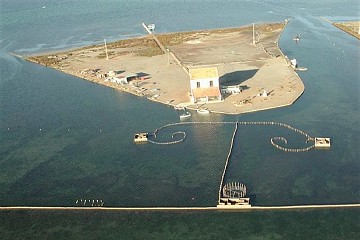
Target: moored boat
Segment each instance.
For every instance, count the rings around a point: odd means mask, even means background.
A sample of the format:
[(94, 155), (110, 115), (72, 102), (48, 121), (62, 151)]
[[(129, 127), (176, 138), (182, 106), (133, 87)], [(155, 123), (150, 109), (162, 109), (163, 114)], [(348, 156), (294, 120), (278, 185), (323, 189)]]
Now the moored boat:
[(293, 40), (293, 41), (297, 42), (300, 41), (300, 35), (298, 35), (294, 37)]
[(186, 112), (184, 113), (179, 116), (181, 120), (182, 119), (187, 118), (191, 116), (192, 115), (188, 112)]
[(185, 107), (184, 106), (176, 105), (174, 107), (175, 110), (185, 110)]
[(207, 114), (211, 112), (209, 110), (205, 108), (200, 108), (202, 109), (197, 109), (197, 112), (200, 114)]
[(155, 24), (148, 24), (147, 27), (150, 31), (155, 31), (155, 27), (156, 29)]

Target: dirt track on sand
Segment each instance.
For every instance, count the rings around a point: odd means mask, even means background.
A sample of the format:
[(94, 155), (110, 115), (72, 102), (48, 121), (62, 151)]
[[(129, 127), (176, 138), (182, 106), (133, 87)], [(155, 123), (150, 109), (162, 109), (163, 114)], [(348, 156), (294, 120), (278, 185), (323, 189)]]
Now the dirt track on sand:
[[(231, 114), (237, 114), (268, 109), (290, 105), (300, 97), (304, 90), (304, 86), (301, 80), (278, 48), (277, 42), (285, 24), (269, 24), (255, 25), (255, 35), (256, 45), (252, 45), (252, 26), (245, 27), (164, 34), (156, 35), (162, 44), (179, 59), (185, 68), (206, 67), (217, 66), (221, 85), (233, 85), (240, 84), (244, 89), (241, 94), (224, 96), (224, 101), (217, 103), (205, 104), (210, 111)], [(180, 104), (196, 109), (198, 105), (190, 105), (190, 87), (188, 74), (169, 53), (163, 53), (157, 46), (152, 36), (148, 35), (140, 38), (123, 40), (108, 44), (109, 61), (106, 58), (104, 46), (96, 45), (70, 51), (27, 57), (29, 61), (35, 62), (81, 78), (166, 104), (176, 105)], [(129, 84), (122, 86), (115, 83), (105, 82), (103, 74), (113, 70), (125, 73), (137, 73), (144, 76), (144, 80), (134, 80)], [(259, 96), (264, 90), (268, 93), (267, 97)]]

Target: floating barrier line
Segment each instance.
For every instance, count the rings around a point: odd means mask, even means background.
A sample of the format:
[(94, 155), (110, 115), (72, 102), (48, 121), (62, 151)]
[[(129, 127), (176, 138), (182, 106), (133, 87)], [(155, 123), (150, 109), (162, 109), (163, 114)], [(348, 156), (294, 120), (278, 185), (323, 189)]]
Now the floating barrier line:
[[(182, 134), (184, 136), (181, 139), (169, 142), (157, 142), (150, 140), (148, 140), (148, 142), (159, 145), (167, 145), (179, 143), (183, 141), (186, 137), (186, 133), (182, 131), (177, 131), (179, 132), (176, 132), (172, 134), (172, 138), (174, 138), (174, 136), (178, 134)], [(156, 135), (154, 132), (154, 136), (156, 139)]]
[[(313, 137), (301, 130), (295, 128), (287, 124), (276, 122), (270, 122), (266, 121), (258, 122), (241, 122), (235, 121), (237, 122), (185, 122), (171, 123), (163, 126), (157, 129), (153, 133), (153, 135), (156, 139), (156, 133), (166, 128), (174, 126), (189, 125), (194, 125), (217, 124), (236, 124), (236, 126), (241, 125), (269, 125), (281, 126), (306, 137), (306, 143), (310, 141), (314, 141)], [(270, 143), (276, 148), (282, 151), (289, 152), (303, 152), (308, 151), (315, 147), (315, 144), (305, 148), (288, 148), (278, 145), (275, 141), (279, 140), (287, 144), (287, 140), (283, 137), (275, 137), (270, 139)], [(179, 143), (185, 140), (186, 136), (186, 132), (177, 132), (172, 135), (172, 139), (175, 134), (183, 134), (182, 139), (174, 141), (166, 142), (159, 142), (148, 140), (148, 142), (161, 145), (167, 145)]]
[(225, 176), (228, 165), (233, 149), (234, 142), (238, 127), (238, 122), (236, 122), (236, 123), (233, 135), (231, 140), (230, 149), (226, 160), (225, 165), (221, 179), (219, 189), (218, 198), (218, 202), (220, 205), (221, 192)]
[[(261, 122), (241, 122), (235, 121), (237, 122), (185, 122), (171, 123), (163, 126), (155, 130), (152, 135), (156, 138), (156, 134), (160, 131), (166, 128), (174, 126), (191, 125), (219, 124), (225, 125), (226, 124), (235, 124), (235, 128), (231, 140), (230, 147), (221, 178), (218, 195), (218, 203), (220, 204), (221, 195), (226, 173), (233, 150), (234, 146), (234, 143), (239, 124), (240, 125), (264, 125), (268, 126), (273, 125), (283, 127), (306, 137), (306, 143), (310, 142), (315, 140), (308, 134), (287, 124), (275, 122), (269, 122), (265, 121)], [(276, 141), (281, 141), (285, 144), (289, 143), (285, 137), (274, 137), (270, 139), (270, 143), (276, 148), (282, 151), (287, 152), (303, 152), (308, 151), (315, 147), (315, 143), (308, 147), (304, 148), (289, 148), (283, 147), (277, 144)], [(174, 144), (179, 143), (185, 140), (186, 136), (186, 132), (176, 132), (172, 134), (172, 139), (177, 134), (183, 134), (183, 137), (179, 140), (167, 142), (157, 142), (150, 140), (147, 141), (155, 144), (164, 145)]]

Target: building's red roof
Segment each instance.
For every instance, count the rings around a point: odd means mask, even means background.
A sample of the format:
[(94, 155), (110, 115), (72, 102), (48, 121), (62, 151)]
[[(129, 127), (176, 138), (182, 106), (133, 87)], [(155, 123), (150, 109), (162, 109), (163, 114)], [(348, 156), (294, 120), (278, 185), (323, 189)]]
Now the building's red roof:
[(193, 96), (196, 98), (212, 97), (216, 97), (221, 95), (220, 90), (219, 88), (215, 87), (210, 87), (208, 88), (200, 88), (192, 89)]

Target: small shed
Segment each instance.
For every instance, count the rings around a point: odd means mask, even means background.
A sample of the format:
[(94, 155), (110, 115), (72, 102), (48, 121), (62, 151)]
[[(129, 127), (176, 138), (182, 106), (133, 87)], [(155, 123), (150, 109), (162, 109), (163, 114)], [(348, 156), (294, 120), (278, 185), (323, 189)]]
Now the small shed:
[(136, 73), (122, 73), (120, 74), (116, 74), (107, 79), (109, 80), (107, 81), (113, 82), (119, 84), (128, 84), (130, 81), (135, 80), (139, 77), (138, 76)]
[(221, 93), (226, 94), (237, 94), (241, 93), (243, 89), (242, 88), (241, 86), (237, 85), (233, 85), (229, 86), (221, 86)]

